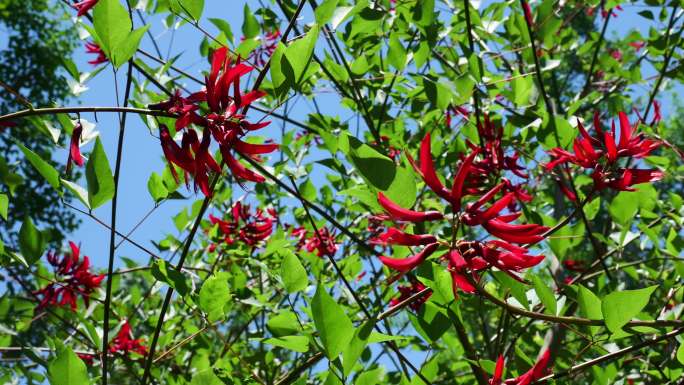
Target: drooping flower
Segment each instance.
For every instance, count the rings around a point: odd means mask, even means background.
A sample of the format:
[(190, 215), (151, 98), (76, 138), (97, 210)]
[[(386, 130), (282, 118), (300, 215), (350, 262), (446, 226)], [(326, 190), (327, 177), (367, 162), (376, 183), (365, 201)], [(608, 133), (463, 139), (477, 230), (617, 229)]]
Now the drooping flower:
[(78, 11), (77, 14), (78, 17), (85, 15), (91, 9), (98, 3), (98, 0), (82, 0), (84, 1), (75, 2), (72, 6)]
[(550, 358), (550, 350), (547, 349), (541, 356), (530, 370), (515, 378), (502, 380), (505, 362), (503, 356), (499, 356), (496, 365), (494, 375), (489, 381), (489, 385), (528, 385), (542, 378), (550, 373), (550, 369), (548, 369)]
[(645, 42), (641, 41), (634, 41), (636, 42), (632, 42), (628, 43), (628, 45), (634, 48), (636, 52), (639, 52), (646, 44)]
[[(440, 240), (432, 234), (409, 234), (398, 228), (389, 228), (371, 241), (376, 244), (402, 246), (424, 246), (419, 252), (406, 258), (398, 259), (385, 256), (380, 257), (381, 262), (389, 268), (402, 273), (407, 273), (415, 268), (436, 252), (441, 244), (449, 246), (449, 251), (445, 254), (452, 277), (454, 290), (460, 289), (466, 292), (473, 292), (474, 288), (467, 278), (470, 274), (475, 281), (479, 279), (479, 271), (495, 267), (522, 281), (515, 273), (538, 264), (545, 257), (529, 255), (526, 248), (515, 244), (532, 244), (541, 241), (548, 228), (535, 224), (513, 224), (522, 213), (513, 211), (506, 213), (501, 212), (512, 208), (512, 203), (524, 196), (520, 191), (510, 191), (512, 185), (505, 179), (493, 187), (487, 189), (483, 188), (490, 180), (478, 182), (478, 188), (466, 189), (467, 181), (471, 179), (477, 164), (488, 157), (481, 147), (471, 147), (471, 153), (464, 157), (454, 176), (454, 180), (450, 189), (446, 188), (437, 175), (431, 153), (431, 139), (428, 133), (421, 143), (419, 163), (408, 156), (410, 162), (429, 188), (450, 204), (454, 222), (446, 221), (453, 226), (451, 231), (456, 232), (459, 225), (480, 226), (490, 234), (500, 239), (486, 242), (472, 242), (452, 237), (447, 240)], [(419, 211), (403, 208), (379, 191), (378, 201), (388, 217), (394, 221), (416, 223), (443, 220), (448, 215), (439, 211)], [(498, 136), (492, 131), (483, 134), (483, 139), (488, 143), (497, 140)], [(474, 194), (476, 198), (468, 198)]]
[(239, 240), (251, 246), (255, 246), (264, 241), (272, 234), (276, 214), (274, 210), (270, 209), (265, 211), (261, 209), (252, 212), (249, 205), (244, 205), (240, 202), (236, 202), (230, 211), (231, 217), (224, 220), (211, 215), (209, 217), (212, 224), (217, 225), (224, 237), (224, 242), (228, 244), (232, 244)]
[(83, 128), (79, 121), (77, 122), (73, 128), (70, 142), (68, 159), (67, 160), (67, 167), (66, 165), (67, 173), (71, 168), (72, 162), (81, 168), (84, 164), (84, 160), (80, 151), (80, 144)]
[[(244, 113), (254, 101), (264, 96), (264, 92), (256, 90), (243, 94), (240, 89), (240, 78), (254, 69), (240, 62), (239, 57), (234, 63), (228, 55), (227, 47), (221, 47), (213, 53), (210, 73), (205, 79), (205, 89), (182, 98), (177, 90), (169, 101), (148, 105), (150, 109), (166, 111), (178, 115), (175, 128), (178, 132), (192, 125), (203, 127), (200, 158), (195, 154), (194, 162), (198, 164), (191, 171), (183, 165), (188, 161), (178, 156), (174, 157), (182, 163), (177, 163), (165, 153), (167, 160), (178, 165), (195, 177), (200, 177), (199, 185), (206, 196), (211, 193), (204, 188), (204, 174), (208, 169), (216, 171), (211, 158), (205, 150), (209, 148), (211, 136), (217, 142), (224, 162), (236, 178), (257, 182), (264, 182), (264, 177), (248, 169), (233, 156), (233, 151), (257, 161), (260, 155), (275, 151), (279, 146), (273, 143), (259, 144), (249, 143), (241, 140), (248, 132), (258, 130), (271, 123), (267, 121), (254, 123), (247, 121)], [(171, 149), (172, 145), (167, 136), (161, 131), (162, 147)], [(206, 103), (208, 112), (204, 113), (200, 105)], [(191, 133), (187, 140), (195, 144)]]
[(86, 48), (86, 53), (97, 55), (93, 60), (88, 61), (89, 64), (96, 66), (100, 64), (106, 63), (109, 61), (106, 56), (104, 52), (99, 45), (93, 42), (86, 42), (85, 46)]
[(661, 141), (647, 138), (643, 133), (637, 133), (637, 127), (632, 125), (625, 113), (620, 112), (619, 116), (620, 124), (619, 142), (617, 138), (614, 121), (610, 131), (602, 130), (598, 112), (594, 116), (594, 128), (597, 136), (591, 136), (579, 121), (578, 126), (580, 134), (573, 142), (573, 153), (561, 148), (554, 148), (548, 152), (553, 159), (545, 166), (547, 170), (551, 170), (560, 164), (574, 164), (584, 169), (593, 169), (591, 176), (594, 181), (594, 188), (598, 190), (609, 188), (622, 191), (634, 191), (633, 185), (660, 180), (664, 175), (661, 171), (654, 169), (645, 169), (625, 168), (619, 165), (620, 158), (634, 158), (639, 159), (647, 156), (654, 150), (662, 145)]
[(133, 339), (133, 336), (130, 324), (126, 319), (115, 337), (111, 342), (109, 348), (109, 352), (113, 354), (118, 353), (125, 355), (127, 355), (133, 352), (144, 356), (147, 355), (147, 347), (141, 344), (142, 339)]
[(99, 275), (91, 273), (90, 268), (89, 257), (85, 256), (80, 261), (80, 249), (76, 244), (70, 241), (71, 254), (64, 254), (60, 260), (54, 252), (49, 252), (47, 256), (48, 262), (52, 265), (55, 270), (55, 281), (50, 283), (44, 288), (33, 293), (38, 297), (41, 298), (37, 308), (43, 308), (49, 306), (60, 306), (69, 305), (71, 310), (75, 311), (77, 307), (77, 300), (80, 295), (87, 307), (89, 302), (90, 296), (100, 285), (105, 277), (104, 274)]

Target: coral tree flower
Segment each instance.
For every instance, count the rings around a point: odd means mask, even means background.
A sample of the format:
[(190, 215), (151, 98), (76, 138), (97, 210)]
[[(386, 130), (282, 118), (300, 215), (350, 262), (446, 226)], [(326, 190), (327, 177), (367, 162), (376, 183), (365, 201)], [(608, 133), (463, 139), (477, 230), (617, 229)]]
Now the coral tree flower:
[(308, 231), (303, 227), (293, 228), (292, 235), (298, 239), (296, 247), (300, 250), (304, 249), (310, 252), (316, 252), (317, 257), (322, 257), (326, 255), (334, 255), (337, 251), (339, 247), (335, 240), (335, 234), (325, 227), (319, 228), (318, 231), (318, 235), (314, 231), (310, 236)]
[(91, 54), (97, 55), (95, 59), (88, 61), (89, 64), (96, 66), (100, 64), (106, 63), (109, 61), (106, 56), (104, 52), (99, 45), (93, 42), (86, 42), (85, 46), (86, 48), (86, 53)]
[[(427, 288), (425, 285), (419, 282), (412, 282), (410, 286), (398, 286), (397, 289), (401, 295), (390, 300), (390, 307), (393, 307), (408, 299), (414, 295), (419, 293)], [(432, 292), (428, 291), (408, 305), (411, 309), (415, 311), (419, 311), (422, 306), (429, 298), (432, 294)]]
[[(265, 95), (262, 91), (256, 90), (243, 94), (240, 90), (240, 78), (254, 69), (240, 62), (239, 57), (234, 64), (228, 55), (226, 47), (221, 47), (213, 53), (210, 73), (205, 79), (205, 89), (183, 98), (178, 90), (169, 100), (147, 106), (151, 109), (164, 111), (178, 115), (175, 125), (176, 132), (184, 130), (183, 145), (179, 152), (178, 147), (172, 139), (166, 127), (160, 127), (161, 144), (166, 158), (169, 162), (178, 166), (195, 179), (195, 186), (200, 188), (206, 196), (211, 194), (208, 187), (208, 171), (220, 172), (220, 168), (209, 154), (208, 150), (212, 136), (218, 144), (223, 160), (236, 178), (263, 183), (264, 177), (246, 168), (232, 155), (234, 151), (258, 161), (260, 155), (272, 152), (278, 148), (277, 143), (253, 144), (241, 140), (247, 133), (267, 126), (270, 122), (249, 123), (243, 113), (252, 103)], [(198, 137), (191, 125), (200, 126), (203, 130), (201, 143)]]
[(579, 121), (578, 126), (580, 136), (573, 141), (573, 153), (561, 148), (554, 148), (548, 152), (553, 159), (545, 166), (548, 171), (561, 164), (574, 164), (582, 168), (593, 170), (591, 176), (594, 181), (594, 189), (599, 190), (610, 188), (621, 191), (635, 191), (632, 185), (660, 180), (665, 175), (658, 169), (646, 169), (626, 168), (619, 166), (619, 159), (624, 158), (634, 158), (639, 159), (647, 156), (654, 150), (662, 145), (661, 141), (649, 139), (642, 133), (637, 133), (637, 127), (632, 125), (624, 112), (619, 112), (620, 129), (619, 142), (617, 138), (614, 121), (610, 131), (602, 130), (598, 112), (594, 116), (594, 128), (597, 136), (591, 136)]
[(255, 246), (269, 237), (272, 233), (276, 215), (274, 210), (267, 210), (265, 213), (261, 208), (252, 213), (249, 205), (244, 205), (240, 202), (236, 202), (230, 211), (232, 218), (223, 220), (212, 215), (209, 216), (211, 223), (218, 226), (224, 236), (224, 242), (228, 244), (233, 244), (237, 239), (251, 246)]
[(84, 159), (80, 151), (80, 142), (83, 130), (82, 126), (79, 121), (73, 128), (70, 142), (68, 159), (67, 160), (67, 173), (71, 168), (72, 162), (81, 168), (84, 164)]
[(499, 356), (496, 365), (494, 375), (489, 381), (489, 385), (528, 385), (542, 378), (548, 374), (550, 374), (548, 367), (550, 359), (550, 351), (547, 349), (530, 370), (515, 378), (503, 380), (504, 364), (505, 364), (503, 356)]
[[(499, 239), (486, 242), (461, 240), (439, 241), (436, 236), (429, 234), (410, 234), (392, 226), (371, 241), (376, 244), (410, 246), (424, 246), (419, 252), (406, 258), (398, 259), (385, 256), (380, 257), (381, 262), (389, 268), (404, 273), (413, 270), (437, 250), (440, 244), (449, 244), (449, 250), (445, 256), (452, 276), (454, 290), (459, 289), (472, 293), (475, 289), (467, 277), (470, 273), (475, 281), (479, 279), (478, 272), (495, 267), (522, 281), (515, 273), (538, 264), (544, 257), (529, 255), (526, 248), (514, 244), (531, 244), (541, 241), (548, 228), (535, 224), (513, 224), (521, 212), (502, 212), (509, 209), (518, 198), (516, 192), (510, 191), (511, 183), (505, 180), (486, 190), (485, 183), (492, 182), (478, 174), (488, 165), (494, 167), (490, 157), (496, 152), (488, 151), (500, 145), (492, 144), (499, 138), (493, 131), (491, 136), (485, 136), (487, 143), (483, 147), (472, 147), (470, 154), (464, 157), (455, 174), (451, 188), (445, 187), (437, 175), (431, 153), (431, 139), (428, 133), (421, 142), (419, 164), (409, 156), (409, 161), (431, 190), (451, 205), (454, 223), (452, 231), (456, 232), (459, 225), (480, 226), (489, 233)], [(444, 220), (447, 215), (438, 211), (414, 211), (400, 206), (379, 191), (377, 200), (392, 221), (416, 223)], [(466, 204), (466, 197), (475, 195), (476, 200)], [(472, 188), (465, 189), (469, 180)]]
[[(280, 39), (281, 35), (280, 31), (276, 29), (275, 31), (267, 33), (261, 39), (261, 44), (257, 48), (253, 50), (249, 57), (249, 59), (254, 61), (254, 64), (261, 67), (265, 66), (268, 61), (274, 52)], [(244, 36), (243, 38), (240, 40), (244, 40)]]
[(74, 3), (72, 6), (78, 11), (77, 14), (78, 17), (82, 16), (88, 13), (88, 11), (94, 7), (98, 2), (98, 0), (84, 0)]
[(75, 311), (77, 307), (77, 299), (80, 295), (87, 307), (89, 302), (90, 296), (100, 285), (105, 277), (105, 274), (97, 275), (90, 272), (89, 256), (85, 256), (80, 261), (80, 249), (76, 244), (70, 241), (71, 254), (65, 254), (60, 260), (53, 251), (48, 253), (47, 260), (55, 268), (55, 281), (49, 284), (44, 288), (34, 292), (35, 296), (42, 297), (37, 308), (44, 308), (48, 306), (60, 306), (69, 305), (72, 311)]
[(131, 327), (127, 319), (126, 320), (115, 337), (110, 343), (109, 352), (112, 353), (120, 353), (127, 355), (132, 352), (145, 356), (147, 353), (147, 347), (141, 344), (142, 339), (133, 339)]

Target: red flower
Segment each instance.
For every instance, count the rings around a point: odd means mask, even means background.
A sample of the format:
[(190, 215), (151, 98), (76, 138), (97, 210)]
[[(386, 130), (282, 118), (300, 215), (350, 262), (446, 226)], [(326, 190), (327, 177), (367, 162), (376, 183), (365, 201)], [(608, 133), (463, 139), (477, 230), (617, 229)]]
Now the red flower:
[(98, 0), (82, 0), (84, 1), (77, 2), (72, 5), (74, 8), (78, 10), (77, 16), (79, 17), (84, 15), (92, 8), (97, 4)]
[(56, 281), (49, 284), (44, 288), (33, 293), (37, 296), (43, 296), (38, 305), (38, 309), (53, 305), (58, 306), (70, 305), (70, 307), (74, 312), (77, 307), (77, 299), (79, 294), (87, 306), (89, 302), (90, 296), (100, 285), (106, 275), (93, 275), (89, 269), (89, 259), (86, 255), (79, 263), (79, 257), (80, 251), (77, 245), (70, 241), (71, 254), (65, 254), (60, 261), (53, 252), (48, 253), (47, 260), (55, 269), (55, 277)]
[[(405, 286), (401, 285), (397, 287), (398, 291), (400, 292), (400, 296), (390, 300), (390, 307), (394, 307), (416, 294), (419, 293), (427, 288), (426, 286), (419, 282), (412, 282), (410, 286)], [(418, 298), (408, 305), (411, 309), (415, 311), (419, 311), (423, 304), (429, 299), (433, 292), (426, 292)]]
[[(162, 131), (162, 146), (165, 150), (165, 155), (168, 160), (193, 175), (205, 195), (210, 194), (204, 180), (208, 169), (220, 172), (220, 167), (214, 167), (214, 163), (207, 151), (212, 136), (217, 142), (224, 161), (237, 178), (263, 183), (264, 178), (243, 166), (232, 154), (234, 150), (257, 161), (259, 155), (273, 152), (278, 148), (278, 144), (252, 144), (240, 140), (250, 131), (254, 131), (267, 126), (270, 122), (249, 123), (242, 113), (256, 100), (262, 97), (266, 93), (256, 90), (243, 95), (240, 90), (240, 78), (254, 69), (240, 62), (233, 63), (227, 53), (227, 47), (222, 47), (213, 52), (211, 71), (205, 79), (205, 88), (184, 99), (177, 90), (170, 100), (147, 106), (151, 109), (162, 110), (179, 115), (176, 124), (176, 130), (180, 131), (192, 124), (203, 127), (203, 137), (199, 147), (200, 153), (195, 152), (194, 168), (190, 169), (188, 160), (177, 154), (168, 155), (174, 147)], [(206, 115), (199, 115), (200, 103), (206, 103), (209, 111)], [(190, 134), (187, 140), (194, 146), (196, 134)], [(231, 88), (234, 93), (230, 96)], [(190, 157), (186, 152), (186, 158)]]
[(71, 168), (72, 160), (77, 166), (82, 167), (84, 164), (84, 160), (80, 151), (80, 142), (82, 134), (83, 128), (79, 121), (74, 127), (72, 131), (71, 141), (70, 139), (69, 153), (66, 167), (68, 172)]
[(144, 356), (147, 354), (147, 348), (141, 344), (141, 339), (133, 339), (131, 328), (129, 322), (126, 320), (115, 337), (111, 342), (109, 348), (109, 352), (113, 354), (116, 353), (121, 353), (127, 356), (131, 351)]
[(643, 48), (646, 44), (645, 42), (641, 41), (634, 41), (636, 42), (632, 42), (628, 43), (628, 45), (634, 48), (636, 52), (639, 52), (641, 48)]
[(598, 136), (592, 136), (587, 132), (582, 124), (578, 123), (580, 136), (573, 141), (573, 153), (560, 148), (554, 148), (548, 152), (553, 159), (546, 166), (547, 171), (555, 168), (558, 164), (571, 163), (586, 169), (593, 169), (594, 188), (598, 190), (610, 187), (617, 190), (628, 191), (634, 191), (632, 185), (660, 180), (663, 176), (662, 172), (658, 170), (625, 169), (619, 166), (618, 162), (620, 158), (642, 158), (648, 155), (662, 144), (660, 141), (646, 138), (644, 134), (637, 134), (636, 127), (631, 125), (626, 114), (621, 111), (619, 115), (620, 125), (620, 138), (617, 142), (614, 121), (610, 131), (602, 131), (598, 113), (594, 114), (594, 128)]
[(236, 238), (245, 243), (251, 246), (256, 246), (262, 241), (266, 240), (272, 233), (275, 216), (275, 211), (268, 209), (266, 214), (262, 209), (258, 209), (252, 214), (249, 205), (242, 205), (241, 202), (236, 202), (231, 209), (232, 218), (228, 220), (222, 220), (212, 215), (209, 216), (211, 223), (214, 225), (218, 224), (220, 230), (225, 237), (224, 240), (226, 244), (233, 244)]
[(586, 264), (582, 261), (575, 260), (571, 259), (567, 259), (562, 262), (563, 266), (569, 271), (578, 272), (582, 273), (583, 272), (587, 269)]
[(527, 22), (530, 26), (534, 25), (534, 22), (531, 9), (528, 2), (527, 1), (523, 1), (522, 3), (523, 7), (524, 15)]
[[(446, 254), (455, 289), (459, 288), (469, 293), (475, 289), (469, 282), (465, 275), (470, 274), (477, 280), (479, 271), (493, 267), (504, 271), (521, 280), (514, 272), (536, 265), (544, 258), (527, 254), (527, 249), (512, 244), (536, 243), (543, 239), (548, 228), (535, 224), (512, 224), (522, 213), (516, 212), (502, 214), (503, 210), (512, 208), (515, 200), (531, 198), (523, 192), (517, 190), (505, 179), (491, 189), (483, 189), (488, 180), (478, 181), (480, 188), (468, 190), (464, 189), (465, 182), (470, 180), (478, 162), (484, 162), (487, 158), (487, 152), (482, 152), (480, 147), (472, 148), (472, 152), (464, 158), (455, 174), (451, 189), (447, 189), (437, 176), (431, 154), (430, 137), (428, 133), (422, 141), (420, 151), (420, 165), (409, 156), (410, 162), (431, 190), (451, 204), (451, 210), (457, 223), (469, 226), (481, 226), (492, 235), (504, 241), (495, 240), (485, 243), (460, 240), (440, 242), (449, 246), (450, 251)], [(386, 232), (373, 240), (375, 243), (408, 246), (425, 246), (421, 251), (412, 256), (402, 259), (380, 257), (381, 262), (391, 269), (405, 273), (417, 267), (438, 249), (440, 241), (432, 234), (408, 234), (397, 228), (388, 228)], [(378, 201), (390, 218), (395, 221), (410, 222), (420, 222), (442, 220), (446, 215), (438, 211), (415, 211), (401, 207), (379, 192)], [(485, 150), (499, 137), (494, 131), (486, 131), (483, 136), (486, 141), (484, 146)], [(479, 195), (478, 199), (465, 205), (463, 201), (467, 195)], [(481, 153), (484, 160), (476, 159)], [(501, 198), (495, 199), (498, 194), (502, 194)]]
[(99, 45), (93, 42), (86, 42), (85, 46), (86, 48), (86, 53), (98, 55), (95, 59), (87, 62), (90, 64), (96, 66), (105, 63), (109, 61), (105, 55), (104, 51), (100, 47)]
[(489, 385), (528, 385), (542, 378), (551, 372), (547, 369), (550, 359), (550, 351), (547, 349), (542, 355), (531, 369), (522, 375), (515, 378), (502, 381), (502, 379), (504, 368), (504, 360), (503, 356), (499, 356), (496, 364), (494, 376), (489, 381)]
[(338, 251), (338, 246), (335, 240), (335, 235), (326, 228), (324, 227), (318, 229), (318, 235), (315, 233), (308, 237), (308, 232), (304, 227), (293, 228), (292, 235), (298, 238), (297, 248), (300, 250), (305, 249), (309, 252), (314, 252), (315, 250), (318, 257), (322, 257), (325, 255), (333, 255)]

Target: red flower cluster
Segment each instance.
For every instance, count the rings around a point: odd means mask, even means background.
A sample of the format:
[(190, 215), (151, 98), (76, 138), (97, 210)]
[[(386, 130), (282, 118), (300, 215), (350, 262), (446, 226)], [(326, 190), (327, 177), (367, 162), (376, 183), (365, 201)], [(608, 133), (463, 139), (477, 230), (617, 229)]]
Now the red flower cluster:
[(91, 54), (98, 55), (95, 59), (88, 61), (89, 64), (96, 66), (100, 64), (106, 63), (109, 61), (106, 56), (104, 52), (99, 45), (93, 42), (86, 42), (85, 46), (86, 48), (86, 53)]
[[(399, 297), (391, 299), (390, 302), (390, 307), (394, 307), (404, 301), (416, 294), (419, 293), (427, 288), (426, 286), (419, 282), (412, 282), (410, 286), (398, 286), (397, 288), (400, 293)], [(429, 298), (432, 294), (432, 292), (427, 292), (408, 305), (411, 309), (415, 311), (419, 311), (422, 306)]]
[[(425, 246), (419, 253), (404, 259), (380, 258), (383, 264), (392, 269), (402, 272), (408, 272), (416, 267), (437, 250), (440, 244), (448, 244), (449, 250), (447, 257), (454, 287), (471, 293), (475, 289), (469, 282), (465, 275), (472, 274), (474, 279), (479, 279), (477, 273), (488, 268), (495, 267), (511, 275), (516, 279), (521, 280), (514, 272), (536, 265), (544, 258), (527, 254), (527, 249), (513, 244), (530, 244), (538, 242), (543, 239), (547, 228), (536, 224), (512, 224), (521, 214), (520, 212), (500, 213), (515, 202), (518, 194), (514, 191), (505, 191), (512, 185), (505, 180), (488, 190), (484, 190), (483, 168), (478, 167), (475, 160), (478, 155), (483, 153), (483, 159), (479, 160), (478, 164), (492, 165), (490, 157), (496, 152), (483, 152), (478, 146), (463, 160), (455, 175), (451, 190), (445, 188), (436, 173), (431, 154), (430, 134), (423, 139), (420, 150), (420, 166), (410, 159), (414, 167), (431, 190), (451, 204), (453, 216), (454, 233), (461, 224), (469, 226), (481, 226), (492, 235), (501, 239), (487, 242), (449, 241), (439, 241), (436, 236), (428, 234), (408, 234), (397, 228), (390, 228), (378, 238), (386, 244), (409, 246)], [(403, 222), (416, 222), (432, 221), (444, 219), (445, 215), (437, 211), (419, 212), (403, 208), (390, 200), (381, 191), (378, 195), (378, 201), (392, 220)], [(480, 196), (474, 202), (464, 205), (463, 200), (468, 195)], [(466, 189), (466, 180), (471, 180), (471, 187)], [(504, 194), (498, 199), (494, 199), (498, 193)], [(489, 207), (485, 209), (484, 205), (490, 203)]]
[[(244, 114), (252, 103), (266, 94), (257, 90), (242, 94), (240, 90), (240, 78), (254, 69), (240, 62), (239, 57), (234, 64), (227, 54), (227, 48), (222, 47), (213, 52), (211, 72), (205, 79), (205, 88), (185, 98), (177, 91), (170, 100), (148, 106), (149, 109), (160, 110), (179, 115), (174, 127), (178, 131), (185, 129), (182, 146), (176, 144), (165, 125), (160, 128), (161, 143), (165, 156), (169, 162), (178, 166), (195, 179), (195, 188), (199, 187), (205, 195), (210, 195), (208, 180), (209, 171), (220, 173), (220, 168), (208, 151), (212, 136), (218, 142), (223, 159), (236, 177), (255, 182), (263, 182), (264, 178), (243, 166), (231, 153), (234, 150), (244, 156), (249, 156), (258, 161), (258, 155), (273, 152), (278, 148), (278, 144), (252, 144), (240, 140), (250, 131), (254, 131), (267, 126), (270, 122), (249, 123)], [(203, 133), (201, 142), (194, 129), (188, 127), (192, 124), (202, 127)], [(205, 104), (209, 112), (201, 114), (198, 113)], [(233, 96), (229, 95), (232, 88)]]
[[(133, 352), (143, 356), (147, 355), (148, 351), (146, 346), (142, 345), (141, 339), (133, 339), (132, 332), (129, 322), (126, 320), (115, 337), (112, 340), (108, 349), (108, 352), (112, 354), (120, 353), (124, 355), (127, 355)], [(92, 364), (96, 354), (82, 353), (76, 354), (84, 361), (89, 364)]]
[(97, 287), (98, 288), (106, 275), (95, 275), (90, 272), (89, 256), (84, 256), (83, 260), (79, 262), (80, 251), (78, 246), (74, 243), (70, 241), (71, 255), (65, 254), (60, 261), (53, 251), (48, 253), (47, 260), (55, 269), (55, 275), (56, 281), (51, 283), (44, 288), (33, 293), (37, 296), (42, 296), (37, 308), (43, 308), (51, 305), (60, 306), (69, 305), (74, 312), (77, 307), (77, 299), (79, 294), (87, 306), (91, 295)]
[(98, 0), (82, 0), (84, 1), (75, 2), (72, 6), (78, 11), (77, 16), (79, 17), (84, 15), (97, 4)]
[(499, 356), (496, 364), (494, 376), (489, 381), (489, 385), (528, 385), (542, 378), (548, 374), (550, 374), (548, 367), (550, 359), (550, 351), (547, 349), (542, 355), (531, 369), (518, 377), (512, 379), (502, 380), (504, 368), (504, 360), (503, 356)]
[(310, 236), (308, 236), (308, 231), (303, 227), (293, 228), (292, 235), (298, 239), (297, 248), (300, 250), (305, 249), (309, 252), (314, 252), (315, 250), (318, 257), (322, 257), (325, 255), (333, 255), (338, 251), (338, 246), (335, 240), (335, 235), (325, 227), (318, 229), (318, 236), (315, 232)]
[(621, 111), (619, 115), (620, 125), (620, 141), (616, 143), (615, 123), (613, 122), (611, 131), (603, 131), (598, 114), (594, 114), (594, 127), (598, 136), (591, 136), (580, 122), (577, 123), (581, 135), (573, 141), (573, 153), (561, 148), (554, 148), (548, 152), (554, 160), (546, 164), (546, 169), (551, 170), (560, 164), (572, 163), (585, 169), (593, 169), (592, 175), (595, 190), (601, 190), (609, 187), (616, 190), (625, 191), (636, 191), (631, 186), (637, 184), (655, 181), (662, 179), (664, 173), (655, 169), (640, 169), (619, 167), (618, 160), (622, 158), (642, 158), (648, 155), (662, 144), (659, 140), (647, 139), (643, 133), (637, 134), (636, 127), (632, 127), (626, 114)]
[(250, 246), (254, 246), (266, 239), (272, 234), (274, 220), (277, 215), (274, 209), (268, 209), (266, 214), (262, 209), (257, 209), (255, 213), (250, 213), (250, 205), (243, 205), (239, 202), (236, 202), (231, 209), (232, 218), (228, 220), (222, 220), (212, 215), (208, 216), (213, 225), (218, 224), (219, 228), (225, 237), (224, 239), (226, 244), (233, 244), (236, 238)]
[(279, 30), (274, 30), (276, 31), (268, 33), (261, 38), (261, 45), (254, 50), (252, 52), (249, 57), (250, 60), (253, 60), (256, 65), (263, 67), (269, 60), (275, 50), (280, 39), (281, 35)]

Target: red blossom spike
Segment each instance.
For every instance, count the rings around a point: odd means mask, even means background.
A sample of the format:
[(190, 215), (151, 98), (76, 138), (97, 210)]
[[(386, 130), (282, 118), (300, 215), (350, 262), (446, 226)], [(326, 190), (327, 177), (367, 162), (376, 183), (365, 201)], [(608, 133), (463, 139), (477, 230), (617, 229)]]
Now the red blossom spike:
[(410, 156), (409, 160), (431, 190), (444, 199), (450, 199), (450, 193), (444, 186), (439, 179), (436, 173), (434, 164), (431, 153), (431, 138), (428, 132), (421, 142), (420, 153), (420, 167), (417, 167)]
[(72, 161), (78, 166), (81, 167), (84, 165), (84, 159), (80, 151), (80, 142), (83, 128), (81, 124), (77, 123), (74, 127), (72, 133), (69, 149), (69, 154), (67, 162), (67, 171), (70, 170)]
[(383, 256), (378, 257), (384, 265), (391, 269), (404, 273), (412, 270), (423, 262), (428, 257), (436, 251), (439, 245), (437, 243), (433, 243), (424, 247), (420, 252), (410, 257), (401, 259), (396, 259)]
[(411, 222), (421, 222), (442, 219), (443, 215), (439, 212), (433, 211), (420, 212), (406, 209), (398, 205), (385, 196), (382, 192), (378, 192), (378, 196), (377, 198), (379, 203), (390, 216), (395, 220)]
[(605, 145), (606, 147), (608, 160), (611, 162), (615, 162), (617, 158), (617, 150), (615, 141), (614, 137), (615, 136), (610, 133), (606, 132), (604, 135)]
[(277, 144), (255, 144), (244, 142), (240, 140), (237, 140), (234, 145), (236, 150), (238, 152), (250, 155), (254, 155), (270, 153), (278, 149), (279, 145)]
[(623, 149), (627, 147), (631, 139), (633, 130), (629, 121), (629, 119), (625, 113), (621, 111), (619, 112), (620, 130), (620, 138), (618, 148)]

